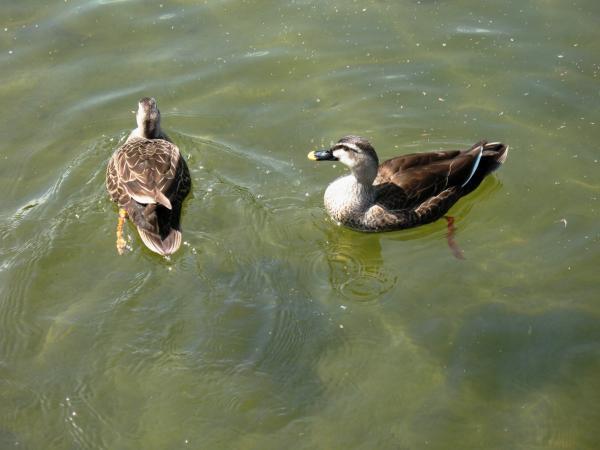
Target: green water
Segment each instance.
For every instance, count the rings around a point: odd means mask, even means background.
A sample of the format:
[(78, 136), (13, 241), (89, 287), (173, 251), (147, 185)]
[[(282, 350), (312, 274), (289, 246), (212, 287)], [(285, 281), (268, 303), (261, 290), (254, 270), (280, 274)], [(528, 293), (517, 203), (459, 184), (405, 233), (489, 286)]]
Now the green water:
[[(2, 0), (0, 30), (0, 449), (597, 449), (600, 441), (600, 254), (599, 197), (600, 3), (596, 0), (462, 1), (220, 1)], [(511, 145), (507, 164), (451, 210), (466, 260), (455, 260), (446, 243), (444, 221), (404, 232), (365, 235), (340, 228), (327, 219), (321, 199), (326, 185), (345, 169), (307, 160), (306, 153), (350, 133), (370, 137), (382, 160), (406, 152), (467, 147), (482, 137)], [(115, 250), (116, 209), (105, 193), (104, 174), (109, 156), (132, 127), (138, 97), (156, 96), (166, 130), (187, 158), (195, 187), (183, 210), (184, 246), (169, 261), (149, 252), (129, 226), (132, 250), (119, 258)]]

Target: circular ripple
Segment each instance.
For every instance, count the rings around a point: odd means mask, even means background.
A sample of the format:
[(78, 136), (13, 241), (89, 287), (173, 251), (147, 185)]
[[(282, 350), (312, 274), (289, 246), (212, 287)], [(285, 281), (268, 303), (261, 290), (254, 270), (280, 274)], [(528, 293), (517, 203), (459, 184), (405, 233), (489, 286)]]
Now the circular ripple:
[(349, 300), (360, 301), (373, 301), (378, 299), (393, 288), (397, 282), (397, 275), (389, 273), (385, 266), (381, 253), (380, 237), (373, 235), (358, 235), (354, 232), (338, 229), (336, 234), (330, 233), (331, 239), (325, 243), (330, 275), (329, 276), (331, 286), (345, 298)]

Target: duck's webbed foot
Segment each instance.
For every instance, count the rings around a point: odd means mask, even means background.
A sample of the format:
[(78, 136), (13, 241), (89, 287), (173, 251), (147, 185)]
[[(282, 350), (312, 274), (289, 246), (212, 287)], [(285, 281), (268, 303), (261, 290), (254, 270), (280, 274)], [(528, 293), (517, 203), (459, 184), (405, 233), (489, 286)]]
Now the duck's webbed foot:
[(448, 245), (452, 252), (454, 257), (458, 259), (465, 259), (462, 249), (458, 245), (455, 240), (455, 234), (456, 230), (454, 226), (454, 217), (448, 216), (444, 216), (447, 222), (447, 239)]
[(123, 227), (127, 217), (127, 213), (125, 209), (119, 208), (119, 215), (116, 234), (117, 238), (116, 245), (119, 255), (122, 255), (124, 253), (126, 246), (126, 242), (123, 236)]

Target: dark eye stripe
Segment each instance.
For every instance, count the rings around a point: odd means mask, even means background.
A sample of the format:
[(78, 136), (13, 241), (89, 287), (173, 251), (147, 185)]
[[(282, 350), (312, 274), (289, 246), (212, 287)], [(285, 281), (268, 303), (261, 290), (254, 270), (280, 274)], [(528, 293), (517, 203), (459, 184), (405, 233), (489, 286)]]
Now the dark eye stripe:
[(344, 144), (338, 144), (333, 147), (332, 151), (340, 149), (347, 151), (357, 152), (356, 150)]

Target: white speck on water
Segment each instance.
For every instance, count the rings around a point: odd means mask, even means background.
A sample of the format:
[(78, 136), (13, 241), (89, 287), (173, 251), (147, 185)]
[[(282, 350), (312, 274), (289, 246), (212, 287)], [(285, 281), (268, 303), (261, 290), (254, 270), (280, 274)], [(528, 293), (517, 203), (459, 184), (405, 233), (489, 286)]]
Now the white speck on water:
[(13, 54), (13, 50), (9, 50), (8, 52), (9, 54)]
[(310, 194), (307, 192), (305, 194), (306, 197), (309, 197)]
[(341, 309), (346, 310), (347, 308), (348, 307), (344, 305), (340, 305), (340, 307)]
[(456, 31), (460, 33), (473, 34), (485, 34), (493, 32), (489, 29), (476, 27), (460, 26), (456, 28)]
[(321, 101), (320, 97), (319, 99), (318, 97), (316, 100), (317, 103), (320, 103)]
[(268, 55), (271, 52), (267, 51), (256, 51), (252, 52), (249, 52), (244, 55), (244, 57), (260, 57)]
[(564, 55), (560, 54), (556, 56), (558, 57), (557, 58), (561, 59), (564, 58)]
[(344, 325), (340, 324), (339, 327), (341, 329), (345, 328), (344, 327)]
[(509, 42), (515, 42), (515, 39), (513, 38), (508, 39), (511, 41)]
[(74, 410), (71, 415), (74, 416), (78, 415), (77, 414)]
[(75, 217), (78, 219), (81, 217), (77, 214), (75, 214)]
[(442, 43), (442, 47), (446, 47), (447, 45), (447, 43)]
[(208, 188), (207, 191), (207, 192), (211, 192), (214, 190), (212, 188)]

